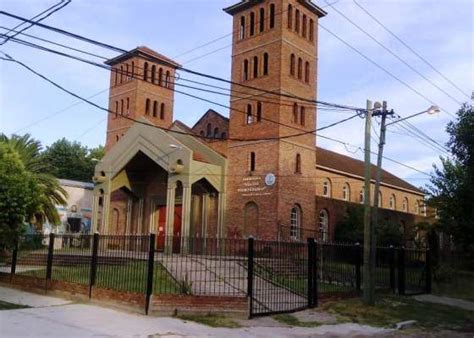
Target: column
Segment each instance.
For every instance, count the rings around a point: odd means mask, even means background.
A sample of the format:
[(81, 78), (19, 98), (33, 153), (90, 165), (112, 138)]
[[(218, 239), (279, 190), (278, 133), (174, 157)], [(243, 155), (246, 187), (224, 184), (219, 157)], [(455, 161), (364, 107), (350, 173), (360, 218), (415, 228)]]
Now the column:
[(128, 197), (127, 205), (126, 222), (124, 232), (124, 234), (130, 233), (131, 224), (132, 214), (132, 209), (133, 201), (131, 197)]
[(134, 233), (136, 233), (138, 229), (141, 229), (142, 227), (143, 222), (144, 204), (144, 199), (142, 198), (140, 198), (138, 204), (138, 214), (136, 227)]
[(99, 232), (98, 231), (99, 222), (98, 224), (99, 211), (99, 201), (100, 197), (99, 195), (99, 191), (94, 190), (93, 198), (92, 211), (92, 218), (91, 233)]
[(101, 229), (104, 234), (108, 234), (109, 232), (109, 225), (110, 227), (109, 221), (109, 217), (110, 211), (109, 213), (110, 207), (110, 194), (104, 192), (103, 197), (102, 217), (102, 222)]
[(224, 237), (225, 213), (226, 197), (226, 193), (220, 192), (218, 194), (218, 232), (217, 236), (220, 238)]
[(166, 206), (166, 225), (165, 234), (166, 238), (165, 243), (165, 251), (169, 253), (173, 252), (172, 251), (173, 239), (173, 232), (175, 204), (175, 195), (176, 183), (168, 183), (167, 193)]
[(202, 196), (202, 215), (201, 213), (202, 218), (201, 222), (202, 226), (203, 249), (205, 253), (207, 248), (208, 228), (208, 217), (209, 193), (204, 193)]
[(181, 252), (186, 254), (187, 250), (187, 246), (190, 229), (191, 204), (191, 200), (192, 190), (190, 184), (183, 184), (183, 189), (182, 212), (182, 223), (181, 228), (182, 234), (181, 241), (182, 245)]

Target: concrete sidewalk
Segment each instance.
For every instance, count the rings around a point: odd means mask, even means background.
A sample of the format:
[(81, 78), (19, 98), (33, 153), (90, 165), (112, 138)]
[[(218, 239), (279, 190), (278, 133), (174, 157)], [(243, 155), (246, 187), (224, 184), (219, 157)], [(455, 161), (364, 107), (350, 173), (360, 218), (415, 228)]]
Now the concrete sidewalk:
[(390, 331), (382, 329), (350, 323), (333, 325), (324, 325), (314, 328), (300, 328), (280, 326), (265, 326), (265, 321), (255, 320), (255, 326), (235, 329), (221, 328), (214, 328), (195, 323), (167, 317), (154, 317), (122, 312), (115, 310), (87, 304), (73, 304), (53, 298), (0, 287), (0, 300), (11, 302), (15, 300), (21, 300), (23, 305), (38, 306), (26, 309), (0, 311), (0, 337), (9, 337), (27, 336), (34, 337), (70, 337), (120, 336), (189, 336), (236, 337), (300, 337), (329, 335), (333, 336), (366, 336), (370, 335), (379, 336)]

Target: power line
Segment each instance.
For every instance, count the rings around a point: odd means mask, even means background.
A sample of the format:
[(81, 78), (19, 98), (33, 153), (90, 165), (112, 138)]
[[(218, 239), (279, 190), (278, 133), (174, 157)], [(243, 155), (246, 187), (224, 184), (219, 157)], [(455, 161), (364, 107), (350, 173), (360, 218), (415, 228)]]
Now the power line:
[[(97, 104), (67, 89), (45, 76), (39, 73), (33, 69), (22, 62), (15, 59), (5, 53), (0, 51), (6, 57), (1, 57), (2, 60), (14, 62), (22, 66), (31, 72), (40, 77), (59, 89), (91, 105), (110, 114), (116, 115), (117, 113), (112, 111)], [(214, 138), (183, 132), (178, 131), (167, 128), (156, 126), (149, 123), (138, 120), (132, 118), (127, 116), (121, 115), (120, 117), (137, 123), (142, 124), (159, 129), (173, 133), (188, 135), (199, 138), (206, 139), (210, 139), (215, 140)], [(227, 138), (228, 140), (239, 141), (265, 141), (278, 140), (300, 136), (312, 133), (315, 133), (318, 129), (315, 130), (305, 131), (301, 133), (277, 137), (261, 138), (251, 139), (231, 138)], [(356, 114), (350, 118), (342, 120), (337, 123), (333, 124), (333, 126), (337, 124), (342, 123), (352, 118), (354, 118), (359, 115)], [(268, 120), (276, 123), (285, 125), (277, 121)], [(289, 125), (286, 126), (295, 128)], [(327, 126), (321, 128), (328, 128)]]
[[(67, 1), (63, 4), (64, 0), (61, 0), (60, 2), (48, 8), (30, 19), (30, 20), (34, 20), (38, 18), (38, 20), (34, 21), (28, 26), (24, 28), (19, 31), (14, 31), (18, 28), (21, 27), (24, 23), (24, 22), (19, 24), (12, 28), (6, 33), (7, 35), (12, 32), (16, 33), (14, 34), (6, 37), (0, 44), (0, 46), (4, 45), (5, 43), (9, 41), (10, 38), (14, 37), (24, 31), (28, 29), (37, 23), (45, 19), (54, 13), (58, 11), (70, 3), (70, 0), (65, 0)], [(46, 14), (44, 17), (40, 18), (39, 17), (44, 14)], [(55, 9), (53, 8), (58, 7)]]
[(470, 95), (464, 91), (451, 80), (437, 69), (433, 64), (429, 62), (426, 58), (422, 56), (411, 47), (403, 40), (380, 21), (365, 8), (361, 5), (355, 0), (353, 0), (355, 4), (365, 12), (369, 16), (390, 34), (409, 50), (426, 64), (437, 73), (454, 87), (461, 93), (470, 99)]
[[(328, 106), (340, 108), (352, 108), (353, 110), (362, 111), (366, 109), (360, 108), (335, 104), (302, 97), (292, 94), (282, 93), (275, 91), (271, 91), (256, 87), (232, 81), (186, 68), (182, 67), (177, 67), (182, 71), (195, 75), (215, 80), (258, 91), (264, 92), (281, 97), (282, 96), (307, 102), (326, 105)], [(95, 40), (61, 29), (43, 24), (37, 23), (38, 26), (83, 41), (124, 54), (129, 52), (127, 50), (117, 47)], [(30, 22), (30, 20), (4, 11), (0, 11), (1, 14), (18, 19), (23, 21)], [(149, 56), (143, 57), (150, 61), (159, 63), (170, 66), (168, 63), (155, 57)]]
[[(319, 27), (320, 27), (333, 36), (348, 47), (354, 51), (362, 57), (390, 76), (394, 79), (402, 84), (413, 92), (427, 101), (433, 105), (437, 105), (437, 104), (420, 92), (401, 79), (385, 68), (366, 55), (350, 44), (342, 38), (325, 27), (322, 24), (318, 23)], [(448, 111), (443, 109), (446, 113), (455, 118), (453, 114)]]
[[(387, 47), (359, 25), (352, 20), (348, 17), (341, 11), (336, 8), (332, 5), (329, 6), (335, 11), (363, 33), (398, 60), (407, 66), (411, 70), (416, 73), (433, 86), (450, 98), (459, 105), (463, 103), (455, 98), (450, 94), (440, 87), (430, 79), (420, 72), (406, 61)], [(328, 3), (327, 0), (324, 1)]]

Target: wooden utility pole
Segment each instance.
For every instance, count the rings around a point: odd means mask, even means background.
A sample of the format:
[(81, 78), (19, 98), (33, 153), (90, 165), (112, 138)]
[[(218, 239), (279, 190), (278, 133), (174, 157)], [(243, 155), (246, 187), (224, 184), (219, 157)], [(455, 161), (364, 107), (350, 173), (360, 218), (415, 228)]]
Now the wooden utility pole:
[(365, 131), (365, 143), (364, 147), (365, 159), (365, 168), (364, 172), (365, 176), (364, 191), (364, 249), (363, 282), (363, 300), (366, 305), (373, 305), (375, 302), (375, 295), (374, 270), (375, 262), (371, 254), (373, 244), (372, 240), (373, 236), (373, 229), (371, 224), (370, 209), (370, 194), (371, 172), (371, 154), (370, 150), (371, 132), (371, 122), (373, 109), (371, 101), (367, 99)]

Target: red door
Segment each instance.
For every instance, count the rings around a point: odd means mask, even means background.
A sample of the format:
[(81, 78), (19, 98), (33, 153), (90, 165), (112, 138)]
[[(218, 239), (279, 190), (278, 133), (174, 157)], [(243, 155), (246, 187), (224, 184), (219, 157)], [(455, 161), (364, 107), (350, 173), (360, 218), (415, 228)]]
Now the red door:
[(166, 234), (166, 206), (158, 206), (157, 208), (159, 216), (158, 219), (158, 224), (157, 243), (156, 243), (158, 251), (164, 251), (165, 245), (166, 236), (174, 236), (172, 241), (173, 245), (172, 252), (175, 253), (180, 253), (181, 235), (182, 205), (176, 205), (175, 208), (173, 230), (173, 234)]

